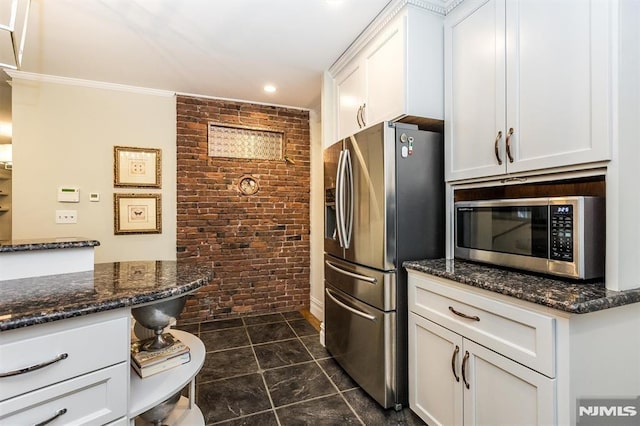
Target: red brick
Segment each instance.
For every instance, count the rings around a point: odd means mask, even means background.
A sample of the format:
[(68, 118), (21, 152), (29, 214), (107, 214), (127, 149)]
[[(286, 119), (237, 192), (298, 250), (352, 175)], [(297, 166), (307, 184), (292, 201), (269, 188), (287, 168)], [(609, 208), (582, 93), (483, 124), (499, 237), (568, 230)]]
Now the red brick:
[[(295, 310), (309, 307), (309, 251), (310, 136), (308, 112), (289, 108), (212, 99), (177, 96), (177, 255), (179, 259), (196, 257), (214, 263), (214, 281), (191, 296), (181, 318), (194, 321), (242, 315)], [(286, 154), (296, 161), (295, 166), (281, 161), (208, 157), (207, 130), (210, 122), (226, 125), (237, 125), (284, 132)], [(260, 191), (253, 196), (243, 196), (236, 185), (244, 174), (250, 174), (259, 181)]]

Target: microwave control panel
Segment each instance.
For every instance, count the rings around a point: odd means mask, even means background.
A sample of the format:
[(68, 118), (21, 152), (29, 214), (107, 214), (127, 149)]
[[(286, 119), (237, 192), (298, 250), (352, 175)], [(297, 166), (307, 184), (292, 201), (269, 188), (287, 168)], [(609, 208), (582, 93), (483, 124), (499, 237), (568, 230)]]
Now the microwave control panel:
[(551, 242), (550, 259), (573, 262), (573, 248), (574, 244), (573, 237), (574, 220), (573, 213), (573, 205), (550, 205), (550, 214)]

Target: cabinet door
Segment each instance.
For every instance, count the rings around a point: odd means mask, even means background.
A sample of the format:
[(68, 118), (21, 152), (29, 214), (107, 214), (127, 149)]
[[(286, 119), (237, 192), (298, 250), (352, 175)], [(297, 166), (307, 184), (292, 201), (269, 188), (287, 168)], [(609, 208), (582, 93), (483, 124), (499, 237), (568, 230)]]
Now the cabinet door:
[(394, 119), (403, 114), (405, 101), (405, 92), (404, 82), (406, 81), (405, 68), (406, 61), (405, 40), (406, 17), (402, 16), (392, 23), (388, 29), (378, 36), (366, 54), (366, 65), (367, 77), (366, 82), (367, 100), (364, 110), (365, 125), (374, 124), (381, 121)]
[[(464, 376), (470, 388), (464, 390), (464, 425), (546, 425), (555, 424), (555, 380), (538, 373), (471, 341), (465, 339), (463, 359)], [(468, 360), (464, 360), (468, 352)]]
[(342, 138), (347, 137), (357, 132), (361, 127), (358, 116), (360, 108), (365, 104), (365, 73), (361, 62), (356, 60), (351, 67), (348, 68), (338, 75), (336, 79), (337, 89), (337, 100), (338, 138)]
[(428, 425), (462, 425), (462, 393), (460, 364), (462, 357), (462, 337), (438, 325), (411, 312), (409, 316), (409, 402), (411, 409), (421, 417)]
[(31, 425), (35, 424), (68, 425), (101, 425), (126, 415), (127, 407), (127, 383), (129, 363), (122, 363), (46, 387), (0, 402), (0, 425)]
[(505, 98), (505, 45), (504, 22), (505, 5), (504, 0), (471, 0), (456, 8), (445, 20), (445, 172), (447, 180), (453, 180), (504, 174), (506, 165), (504, 156)]
[(508, 164), (508, 172), (525, 171), (606, 160), (610, 159), (609, 113), (610, 97), (609, 47), (610, 41), (608, 24), (611, 13), (612, 2), (575, 0), (507, 0), (506, 14), (507, 82), (507, 129), (515, 129), (511, 139), (511, 151), (514, 161)]

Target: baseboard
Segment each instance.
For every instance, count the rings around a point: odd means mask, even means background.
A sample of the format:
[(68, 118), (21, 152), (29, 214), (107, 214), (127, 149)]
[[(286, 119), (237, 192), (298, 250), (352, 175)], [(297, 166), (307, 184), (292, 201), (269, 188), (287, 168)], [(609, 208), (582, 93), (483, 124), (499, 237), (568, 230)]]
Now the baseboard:
[(323, 301), (318, 299), (311, 296), (310, 299), (310, 310), (311, 314), (315, 316), (321, 323), (324, 319), (323, 306)]

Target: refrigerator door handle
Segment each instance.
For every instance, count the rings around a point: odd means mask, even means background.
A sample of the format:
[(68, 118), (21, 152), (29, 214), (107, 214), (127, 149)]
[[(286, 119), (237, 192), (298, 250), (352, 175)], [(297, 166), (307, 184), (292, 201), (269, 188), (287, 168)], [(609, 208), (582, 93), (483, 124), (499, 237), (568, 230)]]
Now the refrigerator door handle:
[(336, 227), (339, 245), (344, 248), (344, 219), (343, 196), (344, 187), (343, 178), (344, 176), (342, 171), (344, 162), (344, 150), (341, 150), (339, 156), (336, 177), (336, 192), (335, 197), (336, 219)]
[(367, 313), (361, 311), (351, 307), (347, 305), (339, 300), (333, 295), (331, 290), (325, 287), (325, 291), (328, 297), (335, 303), (341, 307), (356, 315), (371, 321), (375, 321), (376, 317)]
[(359, 280), (365, 281), (373, 284), (377, 283), (377, 279), (372, 277), (367, 276), (348, 271), (341, 268), (329, 261), (325, 261), (326, 265), (337, 272)]
[(345, 159), (346, 165), (344, 166), (345, 170), (345, 175), (348, 186), (348, 191), (347, 195), (348, 199), (348, 211), (347, 222), (344, 228), (345, 232), (345, 247), (347, 250), (350, 246), (353, 232), (354, 212), (354, 195), (353, 168), (352, 164), (351, 157), (349, 150), (345, 150)]

